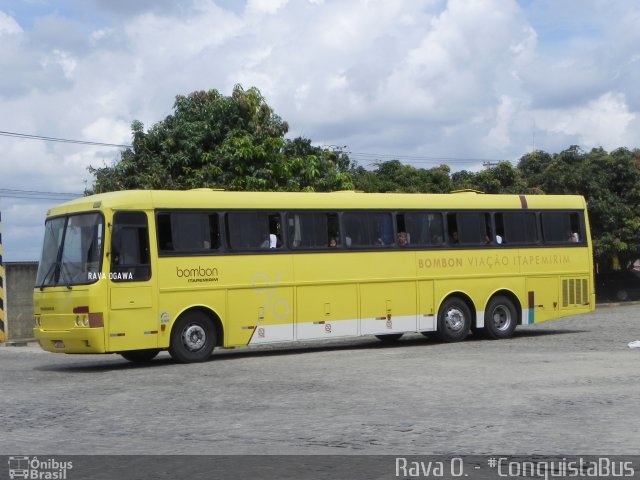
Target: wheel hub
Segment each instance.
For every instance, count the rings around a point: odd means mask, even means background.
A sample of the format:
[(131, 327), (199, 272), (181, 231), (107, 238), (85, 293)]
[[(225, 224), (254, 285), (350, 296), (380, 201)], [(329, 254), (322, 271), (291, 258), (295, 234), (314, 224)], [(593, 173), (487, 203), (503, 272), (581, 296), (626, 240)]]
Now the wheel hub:
[(199, 325), (190, 325), (184, 330), (182, 338), (183, 338), (183, 342), (186, 348), (191, 351), (196, 351), (200, 349), (205, 345), (206, 341), (206, 333), (204, 329)]
[(509, 328), (512, 320), (511, 316), (511, 312), (507, 309), (503, 307), (499, 307), (494, 310), (493, 317), (493, 322), (495, 327), (499, 330), (503, 331)]
[(445, 322), (447, 329), (455, 332), (459, 331), (463, 328), (464, 324), (464, 315), (462, 311), (456, 308), (452, 308), (446, 312), (445, 318)]

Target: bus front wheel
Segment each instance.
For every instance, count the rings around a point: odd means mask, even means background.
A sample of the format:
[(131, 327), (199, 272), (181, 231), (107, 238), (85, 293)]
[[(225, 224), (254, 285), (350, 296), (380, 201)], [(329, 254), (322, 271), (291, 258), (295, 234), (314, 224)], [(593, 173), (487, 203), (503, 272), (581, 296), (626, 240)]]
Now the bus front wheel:
[(206, 360), (211, 356), (216, 342), (214, 325), (211, 320), (205, 313), (194, 311), (183, 315), (176, 321), (171, 334), (169, 353), (174, 360), (180, 363), (187, 363), (200, 362)]
[(438, 314), (438, 327), (435, 333), (436, 338), (445, 342), (456, 342), (464, 340), (469, 335), (471, 324), (471, 312), (468, 306), (462, 299), (455, 297), (451, 297), (444, 302), (440, 308)]
[(517, 322), (517, 316), (516, 309), (512, 301), (506, 297), (502, 296), (497, 296), (490, 301), (485, 312), (484, 329), (486, 337), (492, 339), (502, 339), (511, 337), (515, 330)]

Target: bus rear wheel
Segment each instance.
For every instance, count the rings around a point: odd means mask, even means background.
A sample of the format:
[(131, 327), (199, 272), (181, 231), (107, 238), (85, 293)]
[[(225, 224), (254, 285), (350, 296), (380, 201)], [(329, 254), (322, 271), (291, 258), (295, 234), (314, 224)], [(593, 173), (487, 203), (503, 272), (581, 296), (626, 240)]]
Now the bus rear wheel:
[(471, 312), (467, 304), (462, 299), (455, 297), (451, 297), (444, 302), (440, 308), (438, 314), (438, 327), (435, 335), (438, 340), (451, 343), (464, 340), (469, 334), (471, 325)]
[(194, 311), (183, 315), (177, 320), (173, 327), (171, 334), (169, 353), (174, 360), (180, 363), (187, 363), (200, 362), (208, 359), (212, 354), (216, 341), (215, 328), (210, 318), (203, 312)]
[(515, 330), (517, 323), (517, 315), (515, 306), (511, 300), (504, 296), (495, 296), (489, 303), (485, 312), (484, 327), (485, 337), (492, 339), (502, 339), (511, 337)]
[(148, 363), (156, 357), (160, 351), (159, 349), (147, 349), (143, 350), (136, 350), (130, 351), (120, 352), (120, 355), (125, 359), (131, 362), (136, 363)]

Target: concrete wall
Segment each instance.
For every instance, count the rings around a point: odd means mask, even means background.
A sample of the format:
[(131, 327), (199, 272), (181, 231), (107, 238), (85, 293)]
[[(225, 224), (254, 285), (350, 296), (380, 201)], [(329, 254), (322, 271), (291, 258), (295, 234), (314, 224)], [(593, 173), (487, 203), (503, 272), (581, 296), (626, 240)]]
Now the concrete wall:
[(5, 274), (5, 305), (7, 337), (7, 342), (26, 340), (33, 339), (34, 314), (33, 309), (33, 290), (35, 282), (38, 264), (37, 262), (4, 262)]

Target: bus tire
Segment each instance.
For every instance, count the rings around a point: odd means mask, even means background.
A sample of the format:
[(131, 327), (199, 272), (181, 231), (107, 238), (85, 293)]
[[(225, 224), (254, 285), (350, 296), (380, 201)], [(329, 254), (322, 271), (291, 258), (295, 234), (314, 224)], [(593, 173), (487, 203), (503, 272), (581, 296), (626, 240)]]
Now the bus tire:
[(485, 311), (484, 326), (484, 332), (486, 337), (490, 339), (503, 339), (511, 337), (515, 330), (517, 323), (517, 314), (515, 306), (511, 300), (504, 296), (495, 296), (489, 303)]
[(441, 306), (438, 313), (438, 330), (434, 332), (437, 339), (441, 341), (450, 343), (462, 341), (469, 335), (471, 324), (471, 312), (465, 301), (457, 297), (449, 297)]
[(615, 297), (616, 301), (627, 301), (631, 298), (626, 288), (621, 288), (616, 291), (616, 293)]
[(188, 363), (201, 362), (207, 360), (212, 354), (216, 341), (216, 334), (214, 326), (211, 320), (205, 313), (197, 311), (192, 311), (180, 316), (174, 325), (171, 334), (169, 353), (174, 360), (179, 363)]
[(397, 333), (393, 334), (385, 334), (375, 335), (379, 340), (385, 343), (391, 343), (396, 341), (400, 339), (403, 335), (403, 333)]
[(134, 350), (130, 351), (120, 352), (120, 355), (125, 359), (133, 363), (148, 363), (156, 357), (160, 351), (159, 349), (145, 349), (143, 350)]

